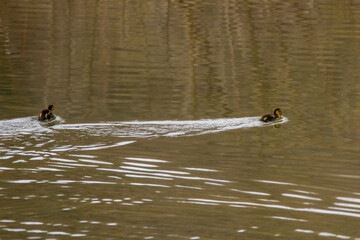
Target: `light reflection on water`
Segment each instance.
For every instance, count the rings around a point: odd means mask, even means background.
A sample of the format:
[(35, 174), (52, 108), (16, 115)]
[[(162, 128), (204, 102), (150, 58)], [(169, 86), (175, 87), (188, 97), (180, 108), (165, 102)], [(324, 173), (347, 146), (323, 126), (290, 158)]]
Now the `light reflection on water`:
[[(207, 134), (243, 128), (258, 127), (268, 127), (272, 125), (285, 123), (289, 120), (285, 117), (275, 123), (263, 123), (259, 121), (259, 117), (223, 119), (211, 119), (192, 121), (165, 121), (127, 122), (80, 124), (63, 124), (64, 120), (59, 117), (58, 124), (45, 127), (33, 117), (24, 118), (0, 121), (0, 126), (2, 130), (1, 138), (6, 141), (14, 139), (26, 142), (27, 147), (18, 146), (0, 147), (0, 151), (5, 155), (0, 158), (7, 161), (11, 159), (12, 163), (18, 164), (37, 161), (46, 162), (48, 166), (38, 166), (32, 169), (28, 168), (24, 168), (24, 170), (40, 171), (64, 171), (64, 169), (80, 167), (89, 167), (104, 171), (126, 172), (128, 177), (146, 178), (150, 178), (150, 176), (142, 176), (140, 173), (148, 172), (153, 178), (172, 179), (172, 178), (195, 179), (192, 177), (186, 177), (174, 176), (170, 174), (185, 175), (189, 175), (187, 172), (159, 170), (154, 170), (158, 165), (145, 164), (140, 162), (167, 162), (163, 160), (126, 157), (125, 159), (134, 161), (136, 162), (124, 162), (124, 166), (119, 169), (108, 169), (100, 166), (115, 164), (112, 162), (94, 159), (98, 156), (90, 155), (73, 154), (74, 152), (83, 151), (96, 151), (124, 146), (135, 143), (137, 138), (150, 137), (160, 137), (191, 136)], [(64, 134), (60, 131), (66, 131), (70, 130), (72, 136), (112, 136), (123, 138), (132, 138), (136, 140), (107, 143), (99, 142), (95, 144), (82, 145), (78, 145), (67, 144), (59, 146), (55, 140), (49, 140), (49, 138), (54, 138), (58, 135)], [(185, 168), (191, 171), (218, 171), (202, 168)], [(32, 141), (36, 141), (35, 148), (39, 148), (39, 150), (32, 150)], [(0, 170), (15, 170), (15, 168), (5, 167), (1, 167)], [(16, 183), (24, 183), (22, 179)], [(69, 157), (58, 157), (65, 155)]]
[[(146, 137), (153, 137), (166, 136), (170, 137), (181, 136), (192, 136), (219, 132), (244, 128), (268, 126), (285, 123), (289, 120), (285, 117), (275, 122), (264, 123), (259, 121), (259, 117), (227, 118), (225, 119), (210, 119), (186, 121), (179, 121), (175, 120), (167, 121), (135, 121), (94, 123), (74, 124), (58, 124), (65, 121), (60, 117), (50, 124), (37, 122), (36, 117), (23, 118), (7, 120), (0, 120), (1, 134), (2, 138), (8, 136), (12, 138), (24, 135), (37, 134), (44, 137), (44, 133), (51, 133), (55, 130), (75, 130), (79, 132), (84, 131), (88, 135), (101, 136), (110, 135), (118, 137), (133, 137), (137, 138)], [(36, 146), (41, 146), (55, 140), (50, 140), (45, 143), (40, 143)]]
[[(11, 201), (35, 207), (28, 207), (30, 211), (40, 207), (43, 201), (54, 201), (53, 210), (68, 214), (79, 212), (83, 219), (71, 223), (65, 222), (47, 222), (41, 218), (1, 218), (1, 230), (11, 233), (36, 234), (43, 236), (87, 237), (92, 235), (87, 229), (96, 224), (106, 229), (122, 225), (124, 221), (115, 221), (111, 218), (100, 219), (87, 216), (83, 208), (97, 212), (96, 208), (105, 209), (109, 207), (122, 209), (130, 207), (149, 209), (164, 202), (182, 210), (188, 205), (237, 209), (228, 211), (255, 211), (271, 211), (263, 216), (272, 222), (285, 221), (294, 224), (294, 232), (345, 239), (352, 239), (343, 232), (330, 232), (318, 231), (305, 223), (312, 222), (313, 214), (321, 216), (333, 216), (360, 219), (359, 193), (341, 191), (329, 188), (325, 190), (316, 186), (281, 181), (277, 181), (276, 177), (269, 179), (248, 179), (248, 186), (241, 184), (226, 176), (222, 168), (209, 168), (178, 164), (174, 166), (171, 160), (123, 155), (116, 158), (116, 153), (129, 146), (147, 138), (151, 141), (167, 138), (182, 140), (192, 136), (209, 136), (222, 132), (242, 131), (256, 127), (271, 128), (276, 124), (285, 124), (289, 119), (283, 118), (281, 122), (266, 124), (259, 122), (258, 117), (188, 121), (155, 121), (115, 122), (80, 124), (67, 124), (63, 121), (51, 126), (41, 126), (33, 117), (0, 121), (4, 134), (0, 136), (7, 143), (13, 138), (18, 139), (12, 144), (0, 145), (2, 165), (0, 171), (5, 174), (0, 191), (1, 201)], [(252, 232), (260, 228), (256, 225), (250, 226), (246, 225), (239, 229), (233, 229), (238, 233)], [(73, 137), (59, 142), (51, 139), (65, 133)], [(130, 189), (138, 194), (123, 194), (121, 189)], [(34, 194), (34, 189), (44, 189), (43, 194)], [(77, 226), (77, 230), (70, 230), (73, 224)], [(335, 196), (331, 199), (327, 198), (329, 193)], [(112, 150), (111, 155), (107, 154), (108, 149)], [(16, 128), (15, 124), (21, 126), (20, 130)], [(21, 142), (29, 143), (22, 147)], [(83, 190), (94, 189), (89, 192)], [(119, 142), (118, 138), (125, 139)], [(102, 140), (97, 138), (102, 135)], [(107, 189), (103, 194), (102, 189)]]
[[(270, 179), (249, 179), (250, 182), (258, 183), (251, 187), (238, 188), (237, 183), (223, 175), (221, 169), (203, 168), (181, 165), (174, 168), (170, 160), (142, 157), (124, 156), (116, 159), (112, 153), (108, 159), (104, 154), (109, 149), (119, 149), (135, 143), (146, 136), (151, 138), (158, 137), (176, 137), (180, 139), (186, 137), (254, 127), (270, 127), (275, 124), (264, 124), (256, 118), (221, 119), (190, 121), (118, 122), (112, 123), (70, 124), (62, 123), (44, 128), (34, 123), (21, 124), (21, 121), (37, 121), (31, 118), (0, 121), (6, 134), (2, 135), (6, 141), (10, 135), (29, 142), (29, 136), (35, 136), (37, 150), (26, 150), (30, 147), (10, 146), (0, 146), (0, 150), (3, 154), (2, 160), (4, 164), (0, 169), (1, 173), (14, 172), (3, 180), (4, 188), (0, 189), (2, 201), (10, 200), (29, 204), (46, 199), (59, 203), (59, 211), (66, 213), (76, 212), (85, 207), (92, 209), (97, 206), (127, 207), (141, 206), (148, 208), (163, 201), (173, 204), (186, 205), (198, 205), (206, 207), (226, 207), (239, 209), (239, 214), (246, 209), (276, 210), (276, 215), (264, 215), (273, 221), (286, 221), (295, 223), (295, 232), (346, 239), (351, 237), (341, 233), (319, 232), (303, 227), (302, 223), (311, 222), (310, 214), (360, 218), (360, 199), (357, 193), (344, 192), (346, 196), (338, 195), (331, 201), (325, 199), (324, 193), (318, 192), (317, 186), (301, 185), (294, 183), (277, 181)], [(57, 236), (83, 237), (90, 236), (86, 230), (69, 231), (69, 223), (57, 223), (1, 218), (2, 230), (8, 232)], [(106, 142), (74, 145), (71, 140), (60, 144), (41, 136), (61, 134), (61, 131), (70, 131), (76, 143), (80, 140), (77, 135), (92, 137), (103, 135)], [(78, 229), (85, 229), (93, 224), (107, 228), (122, 225), (121, 221), (99, 221), (91, 218), (77, 221)], [(116, 191), (117, 186), (143, 192), (139, 195), (119, 197)], [(90, 194), (81, 190), (88, 187), (98, 189), (115, 188), (104, 196), (100, 190)], [(237, 230), (238, 234), (253, 231), (259, 226), (248, 226)], [(30, 194), (33, 188), (49, 189), (41, 195)], [(24, 127), (19, 131), (9, 128), (9, 123), (19, 123)], [(55, 175), (36, 177), (39, 172), (55, 173)], [(135, 139), (112, 143), (108, 140), (116, 141), (119, 137)], [(20, 187), (26, 191), (16, 193), (10, 190)], [(71, 193), (64, 194), (64, 189), (73, 189)], [(281, 124), (287, 122), (287, 118), (283, 118)], [(292, 212), (300, 212), (299, 218)], [(44, 134), (37, 136), (29, 132)], [(9, 134), (13, 130), (19, 134)], [(175, 189), (181, 190), (179, 195)], [(213, 195), (216, 191), (221, 195)], [(18, 178), (25, 175), (28, 178)], [(263, 192), (266, 188), (270, 192)], [(29, 168), (27, 163), (31, 163)]]
[[(12, 1), (0, 0), (0, 176), (0, 238), (5, 239), (126, 239), (295, 239), (313, 238), (346, 239), (359, 240), (360, 191), (359, 186), (359, 75), (359, 5), (354, 1), (146, 1)], [(54, 104), (60, 116), (55, 123), (41, 124), (32, 115), (48, 104)], [(256, 116), (277, 106), (282, 107), (286, 116), (280, 123), (263, 124)]]

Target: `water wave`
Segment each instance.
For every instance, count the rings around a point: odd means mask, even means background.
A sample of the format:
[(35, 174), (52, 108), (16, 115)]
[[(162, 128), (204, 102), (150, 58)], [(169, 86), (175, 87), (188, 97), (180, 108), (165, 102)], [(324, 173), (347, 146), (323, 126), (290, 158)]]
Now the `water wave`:
[(25, 135), (29, 135), (35, 133), (41, 133), (52, 132), (52, 129), (50, 127), (64, 122), (64, 121), (61, 117), (57, 116), (55, 120), (47, 122), (40, 122), (38, 121), (36, 116), (29, 116), (31, 117), (27, 117), (12, 119), (4, 120), (0, 120), (0, 136), (8, 136)]
[(37, 121), (36, 117), (27, 117), (0, 121), (0, 136), (6, 136), (27, 135), (37, 133), (50, 133), (56, 131), (62, 131), (66, 130), (84, 132), (89, 135), (96, 136), (100, 136), (129, 137), (142, 138), (166, 136), (167, 137), (190, 136), (214, 133), (244, 128), (259, 127), (282, 124), (289, 120), (285, 117), (278, 121), (269, 123), (260, 122), (258, 117), (228, 118), (214, 119), (188, 120), (143, 121), (122, 121), (110, 122), (92, 123), (66, 124), (62, 118), (58, 117), (55, 121), (44, 123)]
[(213, 119), (191, 120), (176, 120), (154, 121), (135, 121), (113, 122), (94, 123), (72, 124), (60, 124), (53, 127), (55, 129), (85, 131), (92, 135), (96, 135), (100, 136), (105, 135), (110, 135), (120, 137), (133, 137), (140, 138), (165, 136), (167, 137), (192, 136), (220, 132), (244, 128), (259, 127), (279, 124), (283, 124), (289, 120), (285, 117), (276, 122), (266, 123), (259, 121), (259, 117), (245, 117), (241, 118), (229, 118)]

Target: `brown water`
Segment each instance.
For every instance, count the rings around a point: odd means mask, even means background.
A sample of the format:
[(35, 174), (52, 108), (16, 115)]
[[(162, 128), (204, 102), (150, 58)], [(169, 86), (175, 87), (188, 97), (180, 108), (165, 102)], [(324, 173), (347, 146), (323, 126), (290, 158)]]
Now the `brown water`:
[[(356, 239), (360, 239), (360, 29), (360, 2), (354, 1), (149, 1), (0, 1), (0, 239)], [(275, 107), (281, 107), (286, 115), (278, 124), (262, 124), (257, 118)], [(39, 124), (35, 117), (48, 103), (56, 106), (57, 121), (49, 124)]]

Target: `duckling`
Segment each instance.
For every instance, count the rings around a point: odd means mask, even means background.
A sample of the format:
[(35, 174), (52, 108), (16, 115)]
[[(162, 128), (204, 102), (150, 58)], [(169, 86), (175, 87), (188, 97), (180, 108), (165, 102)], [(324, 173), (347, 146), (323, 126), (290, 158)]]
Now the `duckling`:
[(276, 108), (276, 110), (275, 108), (273, 114), (267, 114), (263, 115), (260, 119), (260, 121), (267, 122), (273, 121), (281, 117), (282, 116), (282, 112), (280, 108)]
[(55, 110), (55, 107), (53, 105), (49, 105), (48, 108), (49, 109), (42, 110), (38, 117), (38, 120), (41, 121), (47, 121), (54, 120), (55, 118), (55, 113), (54, 115)]

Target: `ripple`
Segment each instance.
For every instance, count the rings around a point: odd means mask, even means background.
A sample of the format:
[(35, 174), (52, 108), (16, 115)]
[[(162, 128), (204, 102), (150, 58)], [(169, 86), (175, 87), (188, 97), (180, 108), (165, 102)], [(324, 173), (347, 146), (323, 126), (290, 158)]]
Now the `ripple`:
[(355, 209), (348, 208), (338, 207), (329, 207), (329, 209), (337, 210), (342, 211), (358, 212), (360, 213), (360, 208), (359, 210)]
[(113, 144), (107, 145), (103, 143), (95, 144), (84, 146), (80, 145), (76, 146), (68, 145), (57, 147), (50, 150), (50, 151), (54, 152), (58, 152), (77, 151), (85, 151), (98, 150), (112, 148), (116, 147), (121, 146), (127, 145), (136, 142), (134, 141), (122, 141), (124, 142), (120, 142)]
[(159, 166), (151, 164), (137, 163), (127, 162), (123, 162), (123, 164), (135, 166), (142, 167), (146, 167), (155, 168)]
[(67, 166), (78, 167), (91, 167), (96, 168), (100, 166), (96, 165), (87, 164), (73, 163), (66, 163), (62, 162), (64, 163), (57, 163), (59, 164), (63, 166), (63, 165)]
[(94, 160), (83, 159), (79, 159), (79, 161), (90, 163), (101, 164), (110, 165), (114, 164), (109, 162), (104, 161)]
[(12, 183), (14, 183), (25, 184), (37, 182), (37, 180), (30, 180), (24, 179), (26, 180), (11, 180), (7, 182)]
[(341, 239), (350, 239), (350, 237), (348, 236), (343, 235), (339, 235), (327, 232), (321, 232), (317, 235), (327, 237), (333, 237)]
[(150, 162), (164, 163), (168, 162), (168, 161), (156, 159), (142, 158), (127, 157), (124, 159), (137, 161)]
[(22, 232), (26, 231), (26, 229), (18, 228), (3, 228), (3, 230), (11, 232)]
[(96, 156), (90, 155), (76, 154), (69, 154), (69, 156), (71, 156), (83, 158), (96, 158)]
[(218, 170), (211, 169), (199, 168), (192, 168), (186, 167), (188, 168), (183, 168), (191, 171), (196, 171), (211, 172), (218, 172)]
[(15, 221), (16, 220), (6, 219), (0, 219), (0, 223), (14, 223)]
[(291, 221), (307, 222), (308, 222), (308, 220), (300, 219), (286, 217), (276, 216), (271, 216), (270, 218), (282, 220)]
[(285, 185), (292, 185), (296, 186), (296, 184), (289, 183), (283, 182), (274, 181), (266, 180), (255, 180), (253, 181), (259, 182), (272, 184)]
[(293, 231), (297, 232), (306, 233), (313, 233), (315, 232), (311, 230), (301, 229), (296, 229)]
[(139, 186), (146, 186), (155, 187), (170, 188), (170, 186), (158, 184), (154, 184), (142, 183), (130, 183), (130, 185)]
[(189, 180), (204, 181), (208, 181), (218, 183), (228, 183), (231, 181), (226, 180), (198, 177), (194, 176), (174, 175), (177, 174), (188, 174), (190, 173), (176, 171), (164, 170), (155, 170), (132, 167), (126, 168), (128, 167), (124, 168), (129, 170), (118, 169), (104, 168), (97, 168), (97, 170), (115, 172), (129, 174), (134, 174), (140, 176), (146, 176), (150, 175), (152, 176), (168, 178), (172, 179), (175, 178)]
[(144, 172), (155, 172), (160, 173), (175, 174), (184, 175), (188, 175), (191, 173), (180, 171), (163, 170), (159, 169), (151, 169), (136, 167), (125, 166), (121, 166), (121, 168)]
[(142, 178), (146, 179), (144, 178), (152, 179), (167, 180), (173, 180), (173, 178), (159, 177), (153, 176), (143, 175), (129, 174), (125, 174), (126, 177), (137, 178)]
[(322, 201), (322, 199), (318, 198), (310, 197), (302, 195), (296, 194), (290, 194), (284, 193), (281, 195), (288, 197), (297, 198), (309, 200), (318, 201)]
[(66, 162), (75, 163), (78, 161), (74, 160), (60, 158), (52, 158), (54, 157), (50, 158), (50, 160), (62, 162)]
[(179, 185), (175, 185), (176, 187), (183, 188), (191, 189), (200, 190), (204, 188), (199, 187), (189, 186)]
[(45, 223), (39, 222), (21, 222), (21, 224), (26, 225), (42, 225)]
[(15, 170), (15, 168), (1, 167), (0, 166), (0, 171), (2, 171), (7, 170), (5, 171), (10, 170)]
[(334, 203), (334, 205), (345, 207), (352, 208), (359, 208), (360, 210), (360, 205), (358, 204), (343, 203)]
[(270, 196), (270, 194), (261, 192), (249, 191), (244, 191), (236, 189), (229, 189), (232, 191), (244, 193), (248, 194), (257, 195), (266, 196)]
[(35, 133), (48, 133), (53, 131), (49, 128), (52, 124), (61, 123), (65, 121), (61, 118), (62, 117), (57, 116), (55, 121), (50, 123), (44, 124), (40, 123), (35, 116), (32, 116), (28, 117), (20, 118), (4, 120), (0, 120), (0, 126), (1, 130), (0, 135), (6, 139), (10, 137), (19, 137), (19, 135), (29, 135)]
[(47, 233), (47, 231), (43, 230), (35, 229), (33, 230), (29, 230), (26, 232), (31, 233)]
[(166, 136), (167, 137), (193, 136), (232, 130), (243, 128), (258, 127), (268, 126), (285, 123), (289, 120), (285, 117), (276, 122), (266, 123), (259, 121), (259, 117), (244, 117), (242, 118), (232, 118), (212, 119), (190, 120), (182, 120), (184, 121), (176, 120), (154, 121), (133, 121), (115, 122), (93, 123), (71, 124), (61, 124), (53, 126), (52, 129), (64, 130), (83, 131), (90, 135), (101, 136), (109, 135), (117, 137), (134, 137), (138, 138)]
[(39, 167), (36, 169), (44, 171), (56, 171), (54, 172), (59, 171), (63, 171), (65, 170), (55, 168), (43, 167)]
[[(278, 209), (295, 211), (316, 213), (330, 215), (334, 215), (351, 217), (360, 218), (360, 214), (341, 211), (329, 210), (325, 209), (309, 208), (296, 208), (288, 206), (283, 205), (271, 204), (264, 204), (251, 202), (231, 201), (220, 200), (210, 199), (192, 198), (189, 198), (185, 201), (201, 202), (210, 203), (222, 204), (226, 204), (229, 206), (233, 207), (237, 205), (244, 206), (250, 206), (261, 207)], [(178, 201), (181, 202), (183, 201)]]
[(360, 203), (360, 198), (356, 198), (342, 197), (337, 197), (338, 200), (341, 200), (351, 202)]

